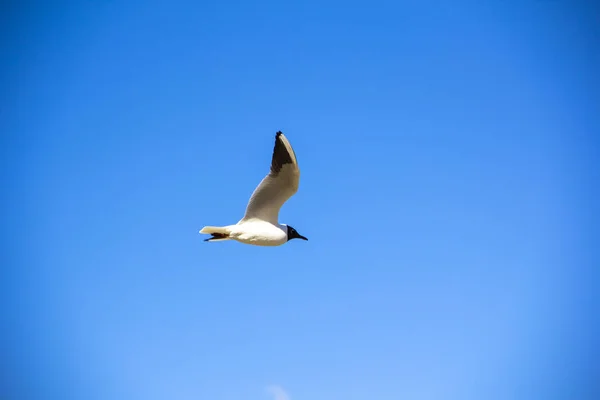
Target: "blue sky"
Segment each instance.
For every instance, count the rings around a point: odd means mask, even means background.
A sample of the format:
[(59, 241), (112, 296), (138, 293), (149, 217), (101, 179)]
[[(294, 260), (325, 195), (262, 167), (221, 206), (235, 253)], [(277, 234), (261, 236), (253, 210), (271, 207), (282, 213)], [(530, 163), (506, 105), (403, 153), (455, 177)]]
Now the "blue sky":
[[(334, 399), (591, 399), (597, 365), (596, 274), (583, 233), (592, 226), (596, 149), (598, 62), (591, 8), (563, 1), (445, 2), (157, 2), (78, 3), (7, 8), (0, 26), (4, 59), (0, 83), (0, 126), (2, 130), (3, 228), (3, 390), (16, 399), (242, 399), (311, 400)], [(204, 243), (198, 231), (202, 226), (235, 223), (242, 215), (251, 192), (268, 170), (275, 131), (282, 130), (294, 146), (302, 172), (300, 190), (283, 208), (279, 218), (310, 239), (262, 249), (233, 242)]]

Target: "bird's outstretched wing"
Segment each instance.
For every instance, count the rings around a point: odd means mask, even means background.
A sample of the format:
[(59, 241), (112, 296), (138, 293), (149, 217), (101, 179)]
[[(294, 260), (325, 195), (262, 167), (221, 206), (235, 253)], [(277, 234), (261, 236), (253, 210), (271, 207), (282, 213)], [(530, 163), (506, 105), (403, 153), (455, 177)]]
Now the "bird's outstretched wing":
[(300, 172), (294, 151), (288, 140), (280, 130), (276, 135), (270, 171), (254, 191), (248, 203), (244, 217), (242, 221), (256, 218), (270, 222), (274, 224), (278, 223), (279, 210), (286, 201), (297, 192), (299, 185)]

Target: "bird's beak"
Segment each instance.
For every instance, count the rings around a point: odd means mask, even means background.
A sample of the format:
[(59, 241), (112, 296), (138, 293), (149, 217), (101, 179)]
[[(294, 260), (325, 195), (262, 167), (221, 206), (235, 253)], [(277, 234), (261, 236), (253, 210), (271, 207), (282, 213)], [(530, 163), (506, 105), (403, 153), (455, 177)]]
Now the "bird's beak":
[(307, 241), (309, 240), (305, 237), (301, 235), (298, 235), (298, 238), (303, 240)]

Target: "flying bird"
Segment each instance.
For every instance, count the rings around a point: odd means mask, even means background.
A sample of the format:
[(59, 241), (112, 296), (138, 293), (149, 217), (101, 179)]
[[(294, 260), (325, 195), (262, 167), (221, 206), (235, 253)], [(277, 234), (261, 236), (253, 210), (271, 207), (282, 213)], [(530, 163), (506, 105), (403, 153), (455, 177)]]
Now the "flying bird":
[(282, 132), (278, 131), (276, 135), (270, 170), (251, 195), (244, 216), (237, 224), (220, 227), (214, 226), (206, 226), (200, 230), (200, 234), (208, 234), (213, 235), (204, 241), (215, 241), (234, 240), (246, 244), (261, 246), (279, 246), (293, 239), (309, 240), (301, 235), (291, 226), (278, 223), (280, 209), (287, 200), (297, 192), (299, 185), (300, 172), (294, 151), (289, 141)]

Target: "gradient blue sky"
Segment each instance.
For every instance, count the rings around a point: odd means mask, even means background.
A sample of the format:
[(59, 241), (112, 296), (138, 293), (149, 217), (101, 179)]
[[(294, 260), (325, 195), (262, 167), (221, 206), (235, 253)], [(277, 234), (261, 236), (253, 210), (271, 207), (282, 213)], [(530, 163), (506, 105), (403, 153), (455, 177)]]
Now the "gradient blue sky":
[[(593, 128), (598, 126), (598, 27), (592, 24), (598, 10), (568, 1), (431, 2), (283, 2), (87, 2), (5, 7), (0, 26), (2, 53), (0, 115), (3, 192), (2, 389), (10, 398), (112, 400), (290, 399), (294, 400), (371, 399), (591, 399), (598, 367), (597, 270), (591, 269), (582, 231), (589, 227), (598, 155)], [(200, 227), (233, 223), (240, 219), (252, 190), (268, 170), (275, 131), (283, 130), (295, 148), (303, 174), (299, 192), (284, 207), (279, 217), (309, 238), (272, 249), (230, 243), (203, 243)]]

